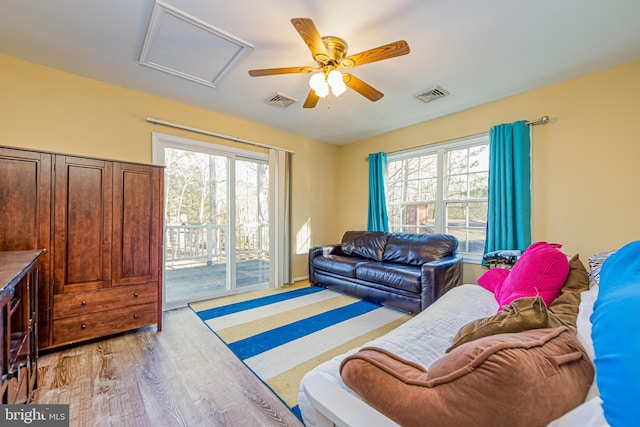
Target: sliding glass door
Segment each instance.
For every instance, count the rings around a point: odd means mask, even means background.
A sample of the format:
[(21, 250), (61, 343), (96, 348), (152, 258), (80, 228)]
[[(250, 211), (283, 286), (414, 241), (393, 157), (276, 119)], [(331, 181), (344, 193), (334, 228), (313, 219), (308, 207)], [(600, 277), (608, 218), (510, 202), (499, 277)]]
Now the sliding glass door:
[(269, 177), (268, 164), (254, 160), (236, 159), (235, 164), (235, 213), (235, 282), (237, 288), (243, 288), (269, 282), (269, 225), (268, 220), (269, 208)]
[(248, 152), (167, 136), (157, 139), (154, 134), (154, 161), (165, 164), (165, 270), (164, 303), (165, 309), (179, 307), (191, 302), (228, 294), (267, 287), (269, 280), (269, 169), (267, 156), (259, 153)]

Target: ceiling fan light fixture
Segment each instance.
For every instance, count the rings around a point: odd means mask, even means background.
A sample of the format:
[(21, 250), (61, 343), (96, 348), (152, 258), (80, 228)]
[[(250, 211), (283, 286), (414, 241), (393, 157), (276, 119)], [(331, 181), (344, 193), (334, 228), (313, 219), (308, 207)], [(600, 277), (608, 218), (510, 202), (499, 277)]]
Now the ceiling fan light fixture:
[(337, 97), (344, 93), (345, 92), (347, 88), (345, 84), (343, 82), (341, 85), (335, 86), (331, 86), (331, 88), (333, 95)]
[(329, 84), (331, 87), (336, 86), (342, 84), (344, 84), (343, 80), (342, 73), (336, 69), (333, 69), (328, 73), (327, 80)]
[(309, 79), (310, 89), (302, 108), (314, 108), (317, 104), (319, 99), (328, 97), (330, 90), (337, 98), (349, 88), (373, 102), (380, 100), (384, 94), (368, 84), (349, 73), (343, 74), (335, 69), (339, 67), (350, 68), (407, 54), (411, 51), (406, 41), (400, 40), (347, 56), (347, 44), (343, 39), (332, 36), (321, 36), (312, 20), (308, 18), (292, 18), (291, 22), (309, 49), (316, 63), (316, 67), (292, 67), (249, 70), (249, 75), (253, 77), (297, 73), (312, 73), (312, 71), (317, 70)]
[(309, 81), (309, 86), (313, 89), (317, 96), (324, 98), (328, 96), (329, 90), (329, 86), (325, 80), (324, 73), (320, 72), (312, 75)]
[(346, 91), (347, 88), (344, 82), (342, 73), (335, 69), (328, 73), (327, 79), (330, 86), (333, 94), (337, 97)]

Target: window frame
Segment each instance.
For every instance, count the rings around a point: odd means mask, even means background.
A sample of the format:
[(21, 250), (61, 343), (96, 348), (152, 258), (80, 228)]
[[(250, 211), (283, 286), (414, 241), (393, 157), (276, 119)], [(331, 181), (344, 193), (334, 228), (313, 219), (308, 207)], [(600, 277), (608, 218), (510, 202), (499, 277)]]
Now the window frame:
[[(436, 233), (445, 233), (447, 226), (446, 222), (447, 214), (447, 203), (455, 203), (456, 200), (445, 198), (445, 181), (447, 176), (445, 168), (447, 159), (447, 153), (451, 151), (483, 145), (487, 145), (487, 150), (489, 150), (489, 132), (470, 136), (391, 153), (387, 154), (387, 166), (392, 162), (436, 154), (437, 158), (437, 177), (434, 222)], [(465, 263), (481, 264), (482, 260), (482, 254), (471, 253), (459, 251)], [(422, 202), (413, 202), (389, 203), (389, 194), (387, 190), (386, 195), (386, 199), (388, 210), (391, 205), (400, 205), (419, 204)], [(475, 201), (486, 201), (488, 207), (488, 195), (487, 198), (461, 199), (459, 203), (469, 203)], [(385, 178), (385, 188), (389, 188), (388, 178)]]

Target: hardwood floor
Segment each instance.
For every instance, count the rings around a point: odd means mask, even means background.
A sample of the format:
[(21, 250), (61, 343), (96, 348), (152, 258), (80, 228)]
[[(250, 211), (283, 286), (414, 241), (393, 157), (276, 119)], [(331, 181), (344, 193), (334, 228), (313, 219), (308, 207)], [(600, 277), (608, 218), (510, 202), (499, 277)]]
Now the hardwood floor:
[(38, 371), (38, 387), (31, 402), (41, 404), (70, 404), (70, 426), (163, 426), (235, 426), (242, 427), (265, 426), (303, 426), (279, 399), (232, 354), (228, 349), (195, 315), (188, 307), (164, 312), (163, 331), (158, 334), (153, 326), (117, 336), (40, 355)]

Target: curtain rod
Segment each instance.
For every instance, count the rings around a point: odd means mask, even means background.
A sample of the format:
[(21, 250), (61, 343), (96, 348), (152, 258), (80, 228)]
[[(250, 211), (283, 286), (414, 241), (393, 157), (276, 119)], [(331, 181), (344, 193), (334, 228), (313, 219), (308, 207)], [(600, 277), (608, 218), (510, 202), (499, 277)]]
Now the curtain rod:
[(240, 143), (252, 145), (258, 147), (279, 150), (295, 154), (295, 151), (289, 149), (273, 146), (239, 138), (196, 128), (149, 117), (147, 117), (146, 121), (152, 123), (189, 131), (215, 137)]
[[(530, 126), (534, 126), (549, 123), (550, 119), (549, 116), (546, 116), (546, 115), (536, 120), (531, 121), (527, 121), (525, 124)], [(385, 154), (390, 154), (408, 150), (411, 149), (418, 148), (420, 147), (412, 147), (412, 148), (394, 151), (392, 151)], [(364, 156), (364, 160), (368, 162), (368, 154)], [(477, 134), (475, 135), (471, 135), (470, 137), (476, 136), (476, 135), (480, 135), (482, 134)]]
[(543, 116), (539, 119), (533, 121), (529, 121), (524, 124), (534, 126), (537, 125), (545, 124), (549, 123), (549, 116), (545, 116), (547, 115)]

